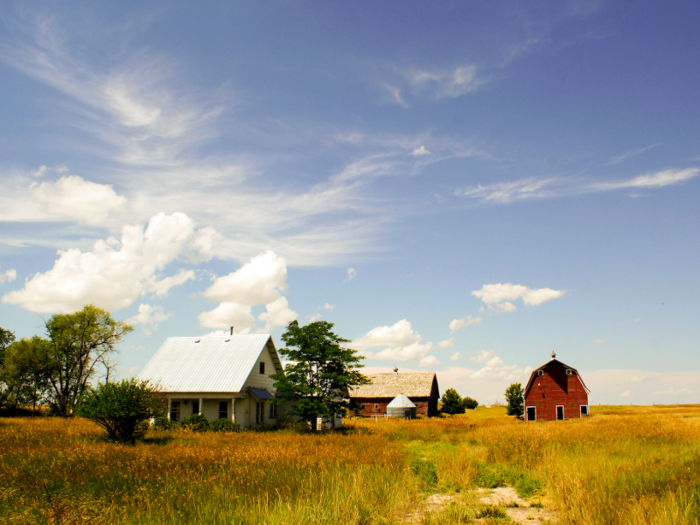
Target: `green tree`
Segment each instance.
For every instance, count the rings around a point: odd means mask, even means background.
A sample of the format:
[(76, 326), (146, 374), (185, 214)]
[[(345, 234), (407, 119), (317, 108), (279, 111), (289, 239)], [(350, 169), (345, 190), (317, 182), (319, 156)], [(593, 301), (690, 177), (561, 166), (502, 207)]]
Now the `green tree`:
[(3, 376), (7, 389), (5, 399), (5, 406), (16, 407), (21, 404), (26, 405), (31, 403), (33, 414), (36, 410), (37, 404), (43, 401), (49, 388), (48, 378), (53, 369), (53, 364), (49, 355), (51, 345), (49, 341), (36, 336), (30, 339), (24, 338), (11, 344), (5, 351)]
[(167, 401), (159, 395), (158, 390), (147, 381), (138, 381), (133, 378), (122, 382), (101, 383), (95, 388), (88, 387), (76, 407), (76, 412), (79, 416), (90, 420), (101, 426), (107, 433), (109, 439), (121, 442), (134, 442), (144, 436), (148, 428), (148, 420), (163, 415), (167, 410)]
[(7, 382), (5, 364), (5, 357), (6, 349), (15, 341), (15, 333), (0, 327), (0, 407), (5, 406), (7, 398), (9, 394), (9, 390)]
[(450, 388), (446, 390), (441, 399), (442, 406), (441, 407), (441, 412), (452, 415), (465, 413), (465, 409), (462, 398), (454, 388)]
[(83, 310), (68, 314), (55, 314), (46, 323), (46, 331), (51, 343), (50, 354), (53, 368), (49, 378), (51, 396), (50, 401), (54, 410), (61, 415), (70, 415), (76, 403), (86, 390), (89, 380), (94, 377), (101, 365), (108, 372), (111, 367), (109, 359), (116, 350), (116, 345), (129, 333), (133, 331), (133, 327), (122, 321), (115, 321), (109, 313), (92, 305), (86, 305)]
[(520, 383), (513, 383), (505, 390), (505, 396), (507, 403), (507, 415), (515, 416), (519, 418), (522, 418), (524, 410), (524, 393)]
[(331, 331), (334, 325), (325, 321), (317, 321), (301, 327), (296, 320), (289, 323), (285, 332), (281, 337), (287, 347), (280, 349), (280, 354), (289, 360), (284, 370), (272, 375), (274, 386), (281, 395), (281, 400), (295, 402), (290, 413), (310, 422), (313, 430), (317, 430), (317, 417), (332, 417), (354, 406), (348, 395), (351, 387), (370, 383), (369, 379), (362, 375), (359, 370), (363, 365), (359, 363), (363, 358), (357, 355), (354, 350), (341, 346), (349, 341), (338, 336)]
[(461, 401), (463, 401), (463, 405), (465, 409), (468, 409), (473, 410), (477, 408), (479, 404), (478, 401), (470, 397), (466, 397)]

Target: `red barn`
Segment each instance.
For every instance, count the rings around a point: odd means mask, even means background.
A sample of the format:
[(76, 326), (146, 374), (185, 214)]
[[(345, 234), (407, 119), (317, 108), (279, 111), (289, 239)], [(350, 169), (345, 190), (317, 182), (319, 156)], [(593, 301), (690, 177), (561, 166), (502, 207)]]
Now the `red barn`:
[(427, 373), (398, 373), (397, 368), (395, 373), (374, 374), (368, 376), (372, 384), (364, 385), (351, 389), (349, 396), (363, 407), (359, 410), (359, 415), (368, 416), (386, 415), (387, 411), (387, 406), (398, 394), (405, 394), (416, 406), (416, 414), (432, 417), (437, 415), (438, 409), (439, 392), (436, 374), (431, 372)]
[(529, 421), (542, 420), (562, 420), (582, 417), (589, 415), (588, 404), (588, 396), (590, 392), (584, 383), (577, 370), (555, 359), (556, 355), (553, 351), (551, 360), (540, 368), (534, 370), (524, 392), (525, 419)]

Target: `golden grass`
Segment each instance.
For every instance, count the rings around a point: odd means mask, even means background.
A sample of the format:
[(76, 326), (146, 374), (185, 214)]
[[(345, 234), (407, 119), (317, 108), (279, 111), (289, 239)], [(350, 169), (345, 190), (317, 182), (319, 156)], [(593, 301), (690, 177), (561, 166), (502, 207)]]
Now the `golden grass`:
[[(594, 407), (592, 417), (565, 422), (527, 423), (506, 417), (502, 408), (481, 409), (451, 418), (413, 421), (350, 420), (346, 433), (311, 434), (290, 430), (228, 434), (196, 434), (186, 431), (152, 432), (145, 442), (132, 446), (104, 442), (97, 426), (80, 419), (28, 418), (0, 419), (0, 523), (65, 523), (176, 524), (187, 523), (266, 524), (340, 523), (344, 525), (399, 522), (431, 492), (464, 493), (467, 502), (470, 487), (511, 484), (524, 496), (559, 509), (561, 524), (700, 524), (700, 406), (654, 407)], [(426, 516), (423, 521), (439, 523), (460, 522), (475, 512), (449, 510), (442, 516)]]

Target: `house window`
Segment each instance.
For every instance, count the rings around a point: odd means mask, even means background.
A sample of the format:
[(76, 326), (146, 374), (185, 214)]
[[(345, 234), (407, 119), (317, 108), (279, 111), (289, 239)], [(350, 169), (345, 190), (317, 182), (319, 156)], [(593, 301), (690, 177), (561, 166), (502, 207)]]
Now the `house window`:
[(228, 419), (228, 402), (226, 401), (223, 401), (219, 402), (219, 419)]
[(557, 406), (556, 409), (556, 419), (559, 420), (564, 420), (564, 406)]
[(180, 402), (178, 401), (172, 401), (171, 404), (170, 416), (170, 420), (174, 422), (178, 422), (180, 419)]
[(535, 421), (536, 419), (536, 407), (532, 406), (531, 407), (527, 407), (527, 420), (530, 421)]
[(269, 418), (273, 419), (277, 417), (277, 406), (275, 403), (271, 403), (270, 406)]
[(197, 401), (192, 401), (192, 414), (198, 414), (200, 410), (199, 403), (198, 399)]
[(265, 374), (265, 364), (264, 362), (260, 362), (259, 365), (259, 373), (261, 374)]
[(264, 403), (256, 402), (256, 424), (260, 424), (264, 423)]
[(587, 416), (588, 414), (588, 406), (586, 405), (581, 405), (580, 408), (580, 412), (581, 416)]

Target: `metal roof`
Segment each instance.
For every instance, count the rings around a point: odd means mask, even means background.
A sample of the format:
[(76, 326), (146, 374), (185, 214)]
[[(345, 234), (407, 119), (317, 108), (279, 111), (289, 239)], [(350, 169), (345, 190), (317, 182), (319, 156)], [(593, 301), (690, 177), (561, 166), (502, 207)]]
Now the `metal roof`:
[(403, 394), (409, 397), (430, 397), (435, 377), (435, 373), (430, 372), (428, 373), (390, 373), (367, 375), (373, 384), (364, 385), (351, 389), (350, 394), (350, 398), (393, 398), (399, 394)]
[(160, 386), (162, 392), (240, 392), (268, 342), (276, 369), (281, 370), (281, 362), (269, 334), (255, 334), (251, 335), (235, 335), (219, 337), (180, 337), (167, 339), (137, 377), (141, 380), (148, 380)]
[(416, 406), (408, 397), (403, 394), (400, 394), (394, 398), (387, 406), (387, 408), (415, 408)]
[(272, 395), (267, 390), (250, 387), (249, 390), (255, 397), (256, 398), (261, 401), (266, 401), (270, 399), (272, 399)]

